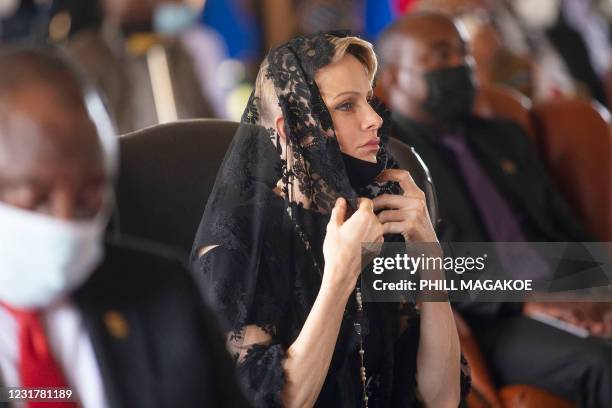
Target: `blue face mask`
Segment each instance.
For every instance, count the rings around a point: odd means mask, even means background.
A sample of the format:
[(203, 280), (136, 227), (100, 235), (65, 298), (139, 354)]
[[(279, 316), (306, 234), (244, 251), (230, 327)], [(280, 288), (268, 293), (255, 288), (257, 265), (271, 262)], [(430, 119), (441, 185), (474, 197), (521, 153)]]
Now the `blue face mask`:
[(164, 35), (168, 35), (172, 36), (177, 35), (191, 26), (197, 21), (198, 17), (197, 11), (185, 4), (168, 3), (157, 6), (154, 12), (153, 21), (154, 28), (157, 33)]

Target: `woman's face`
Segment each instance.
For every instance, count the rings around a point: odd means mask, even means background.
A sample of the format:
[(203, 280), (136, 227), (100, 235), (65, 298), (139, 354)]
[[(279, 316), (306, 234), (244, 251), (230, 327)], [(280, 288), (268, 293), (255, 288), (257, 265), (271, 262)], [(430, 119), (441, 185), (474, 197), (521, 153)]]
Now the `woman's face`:
[(337, 139), (342, 152), (358, 159), (375, 162), (379, 146), (378, 130), (382, 125), (383, 120), (373, 109), (369, 103), (374, 94), (364, 65), (352, 55), (347, 54), (339, 60), (320, 69), (316, 72), (315, 79), (327, 108), (331, 114)]

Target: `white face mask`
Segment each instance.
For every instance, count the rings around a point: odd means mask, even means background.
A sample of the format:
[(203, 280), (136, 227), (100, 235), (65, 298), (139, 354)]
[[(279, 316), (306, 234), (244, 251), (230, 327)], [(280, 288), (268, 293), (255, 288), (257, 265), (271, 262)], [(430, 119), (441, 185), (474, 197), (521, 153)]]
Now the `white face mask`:
[(546, 29), (552, 27), (558, 19), (560, 6), (560, 0), (514, 0), (514, 9), (519, 17), (528, 27)]
[(16, 308), (39, 308), (44, 307), (75, 289), (87, 280), (103, 258), (103, 236), (107, 219), (106, 213), (85, 221), (66, 221), (0, 203), (0, 300)]

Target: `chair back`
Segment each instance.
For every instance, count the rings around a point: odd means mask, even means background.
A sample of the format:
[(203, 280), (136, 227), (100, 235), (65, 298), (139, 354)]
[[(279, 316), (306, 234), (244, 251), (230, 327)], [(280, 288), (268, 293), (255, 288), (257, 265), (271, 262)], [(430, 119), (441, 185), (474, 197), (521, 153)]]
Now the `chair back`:
[(499, 85), (489, 85), (487, 86), (482, 86), (479, 90), (474, 110), (476, 116), (487, 118), (498, 118), (510, 120), (520, 124), (535, 143), (535, 134), (530, 112), (532, 105), (530, 99), (515, 90), (511, 88)]
[(612, 241), (612, 137), (610, 131), (610, 114), (600, 104), (580, 99), (573, 99), (546, 102), (535, 106), (533, 110), (534, 121), (539, 137), (539, 150), (558, 188), (565, 196), (576, 214), (591, 234), (597, 239), (603, 241)]
[(391, 137), (388, 144), (388, 151), (398, 163), (401, 169), (409, 171), (415, 183), (425, 194), (430, 218), (434, 227), (437, 227), (439, 216), (436, 192), (430, 173), (426, 165), (413, 148), (395, 138)]
[[(158, 125), (127, 134), (120, 139), (121, 156), (120, 163), (120, 172), (117, 189), (117, 207), (114, 233), (140, 238), (178, 248), (184, 256), (189, 253), (206, 204), (225, 154), (239, 123), (219, 120), (196, 119), (180, 121)], [(437, 206), (434, 187), (426, 167), (413, 149), (392, 138), (390, 149), (402, 168), (409, 170), (416, 183), (426, 194), (430, 215), (434, 224), (437, 219)]]
[(187, 254), (191, 251), (192, 244), (210, 192), (214, 184), (217, 173), (239, 123), (219, 120), (197, 119), (173, 122), (154, 126), (133, 132), (120, 138), (120, 169), (117, 190), (116, 233), (141, 238), (175, 247)]

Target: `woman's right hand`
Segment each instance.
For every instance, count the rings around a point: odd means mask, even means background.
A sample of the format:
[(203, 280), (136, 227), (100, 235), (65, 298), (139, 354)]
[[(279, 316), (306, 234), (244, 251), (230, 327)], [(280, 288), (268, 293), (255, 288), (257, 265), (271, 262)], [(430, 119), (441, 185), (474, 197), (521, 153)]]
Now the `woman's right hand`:
[(374, 213), (372, 200), (365, 198), (359, 198), (359, 207), (351, 217), (346, 220), (347, 203), (345, 199), (339, 197), (332, 211), (330, 220), (327, 226), (327, 231), (323, 246), (323, 252), (325, 260), (325, 270), (322, 283), (330, 285), (336, 289), (343, 289), (350, 293), (355, 286), (356, 280), (361, 271), (361, 250), (362, 243), (382, 243), (384, 228)]
[(315, 404), (328, 373), (331, 360), (334, 351), (347, 302), (353, 290), (360, 272), (361, 254), (361, 242), (382, 242), (383, 227), (373, 212), (373, 202), (368, 199), (359, 200), (359, 209), (347, 220), (347, 201), (341, 198), (336, 201), (329, 221), (323, 247), (325, 266), (321, 287), (307, 318), (297, 338), (288, 349), (283, 364), (285, 375), (285, 383), (281, 395), (283, 406), (294, 407), (311, 407)]

